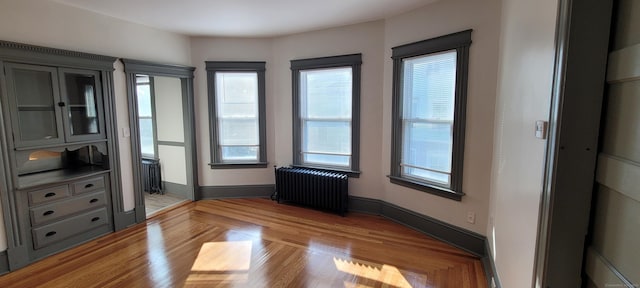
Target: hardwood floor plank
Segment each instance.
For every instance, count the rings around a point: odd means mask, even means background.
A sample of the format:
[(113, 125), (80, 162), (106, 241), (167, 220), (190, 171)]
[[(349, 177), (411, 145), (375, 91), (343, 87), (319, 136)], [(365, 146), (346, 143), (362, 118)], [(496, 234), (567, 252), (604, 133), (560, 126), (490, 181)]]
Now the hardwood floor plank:
[(346, 217), (305, 208), (280, 204), (264, 199), (231, 199), (227, 200), (207, 200), (188, 203), (156, 215), (143, 223), (98, 239), (42, 260), (22, 269), (0, 276), (0, 287), (257, 287), (487, 287), (480, 260), (468, 253), (408, 228), (380, 217), (350, 212)]

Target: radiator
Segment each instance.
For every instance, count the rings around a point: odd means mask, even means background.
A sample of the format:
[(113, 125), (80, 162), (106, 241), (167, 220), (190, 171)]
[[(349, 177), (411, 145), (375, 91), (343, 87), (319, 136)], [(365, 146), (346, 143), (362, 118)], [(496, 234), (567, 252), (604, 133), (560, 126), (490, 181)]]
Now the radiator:
[(348, 176), (344, 173), (327, 171), (305, 168), (285, 167), (275, 168), (276, 188), (276, 200), (280, 203), (283, 201), (288, 201), (316, 208), (336, 211), (343, 216), (347, 212), (348, 200)]
[(160, 165), (159, 160), (155, 159), (142, 159), (142, 169), (143, 187), (144, 191), (151, 193), (162, 193), (162, 181), (161, 176)]

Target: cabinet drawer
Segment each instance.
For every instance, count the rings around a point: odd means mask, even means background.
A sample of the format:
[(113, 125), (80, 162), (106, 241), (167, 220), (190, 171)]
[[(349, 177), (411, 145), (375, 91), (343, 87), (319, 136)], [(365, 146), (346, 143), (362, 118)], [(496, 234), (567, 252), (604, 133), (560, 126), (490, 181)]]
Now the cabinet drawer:
[(47, 202), (59, 199), (66, 197), (70, 195), (69, 187), (67, 185), (63, 185), (30, 192), (28, 194), (29, 202), (33, 205)]
[(106, 208), (102, 208), (91, 211), (72, 217), (47, 225), (38, 228), (32, 229), (33, 243), (35, 249), (41, 248), (69, 237), (100, 226), (108, 224), (108, 214)]
[(85, 180), (76, 182), (71, 184), (72, 188), (74, 194), (79, 194), (87, 192), (93, 191), (104, 188), (105, 184), (105, 182), (104, 177), (94, 177), (96, 178), (92, 178)]
[(85, 210), (93, 209), (102, 206), (106, 204), (105, 191), (100, 191), (100, 192), (79, 196), (67, 199), (54, 203), (30, 209), (31, 219), (32, 226), (36, 226), (43, 223), (54, 220)]

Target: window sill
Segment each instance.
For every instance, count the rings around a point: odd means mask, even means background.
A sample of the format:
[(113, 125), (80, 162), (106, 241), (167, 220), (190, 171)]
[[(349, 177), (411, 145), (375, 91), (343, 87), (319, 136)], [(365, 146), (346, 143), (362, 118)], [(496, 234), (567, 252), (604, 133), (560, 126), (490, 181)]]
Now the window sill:
[(335, 172), (339, 172), (346, 173), (348, 177), (353, 178), (358, 178), (361, 173), (361, 171), (354, 171), (345, 169), (331, 168), (322, 166), (304, 165), (291, 165), (292, 167), (307, 168), (322, 170), (330, 171)]
[(394, 176), (388, 175), (391, 183), (418, 190), (428, 193), (457, 201), (461, 201), (462, 197), (466, 193), (453, 191), (448, 189), (431, 185), (425, 183)]
[(268, 164), (267, 162), (256, 162), (252, 163), (211, 163), (207, 164), (209, 165), (211, 169), (242, 169), (261, 168), (265, 168), (269, 165)]

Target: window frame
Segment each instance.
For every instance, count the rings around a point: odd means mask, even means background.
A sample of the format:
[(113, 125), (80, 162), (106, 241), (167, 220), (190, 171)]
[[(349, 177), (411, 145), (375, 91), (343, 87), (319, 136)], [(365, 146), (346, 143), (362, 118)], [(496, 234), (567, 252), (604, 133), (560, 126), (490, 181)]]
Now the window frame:
[[(466, 194), (462, 190), (462, 180), (463, 176), (467, 91), (469, 56), (469, 48), (471, 44), (471, 29), (467, 30), (421, 41), (403, 45), (392, 48), (393, 70), (393, 86), (391, 155), (390, 182), (396, 184), (458, 201)], [(450, 187), (446, 188), (435, 183), (402, 176), (402, 168), (400, 164), (402, 160), (403, 134), (402, 126), (403, 122), (403, 60), (408, 58), (439, 53), (456, 49), (456, 71), (454, 107), (452, 158)]]
[[(150, 119), (152, 123), (152, 130), (153, 144), (154, 154), (141, 153), (142, 159), (158, 159), (158, 150), (157, 127), (157, 122), (155, 102), (155, 94), (154, 77), (149, 75), (143, 74), (135, 74), (135, 78), (137, 75), (143, 75), (148, 77), (149, 82), (143, 83), (138, 83), (136, 78), (135, 89), (136, 96), (137, 96), (137, 90), (138, 86), (149, 86), (150, 101), (151, 109), (151, 116), (141, 116), (139, 112), (137, 113), (138, 119), (138, 125), (140, 125), (140, 119)], [(139, 97), (135, 97), (138, 102)], [(139, 140), (142, 142), (142, 139)]]
[[(255, 168), (265, 168), (268, 164), (267, 160), (266, 141), (266, 116), (265, 81), (266, 61), (205, 61), (207, 76), (208, 96), (209, 106), (210, 150), (211, 153), (209, 165), (211, 169)], [(219, 132), (217, 120), (216, 93), (216, 81), (215, 76), (216, 72), (253, 72), (257, 73), (258, 87), (258, 122), (259, 152), (257, 161), (223, 161), (220, 152), (221, 148), (219, 140)]]
[[(362, 53), (354, 54), (304, 59), (291, 60), (292, 81), (293, 139), (293, 166), (305, 167), (344, 172), (350, 177), (358, 177), (360, 173), (359, 169), (360, 139), (360, 105), (361, 83), (361, 75)], [(333, 68), (349, 67), (350, 66), (352, 74), (352, 95), (351, 99), (352, 103), (351, 124), (351, 159), (349, 167), (305, 163), (303, 162), (302, 153), (302, 138), (303, 134), (301, 122), (300, 95), (300, 71)]]

